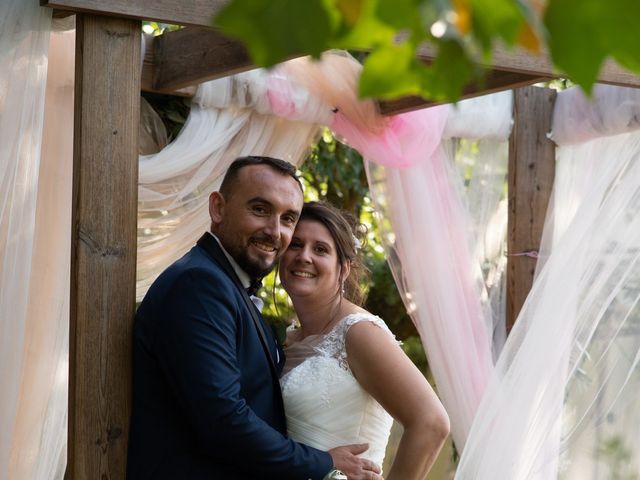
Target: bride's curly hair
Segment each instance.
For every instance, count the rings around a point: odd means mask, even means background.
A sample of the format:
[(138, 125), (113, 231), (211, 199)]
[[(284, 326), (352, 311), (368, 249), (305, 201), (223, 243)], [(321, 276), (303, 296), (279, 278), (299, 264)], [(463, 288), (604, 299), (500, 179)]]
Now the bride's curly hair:
[(321, 201), (304, 203), (299, 220), (311, 220), (319, 222), (327, 228), (336, 246), (341, 279), (343, 274), (343, 266), (347, 261), (350, 265), (350, 275), (344, 280), (342, 284), (337, 286), (337, 294), (359, 306), (363, 304), (366, 298), (366, 294), (360, 284), (369, 280), (369, 272), (364, 263), (362, 249), (366, 242), (367, 232), (366, 226), (357, 221), (354, 215), (348, 212), (340, 210), (329, 203)]

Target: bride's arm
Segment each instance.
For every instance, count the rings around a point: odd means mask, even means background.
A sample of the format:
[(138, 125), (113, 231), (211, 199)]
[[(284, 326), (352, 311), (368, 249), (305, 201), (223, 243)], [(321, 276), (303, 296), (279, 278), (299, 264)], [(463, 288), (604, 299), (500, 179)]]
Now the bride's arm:
[(361, 322), (352, 326), (347, 333), (346, 346), (349, 366), (360, 384), (403, 426), (404, 430), (392, 468), (385, 477), (388, 480), (398, 480), (423, 479), (433, 464), (449, 433), (449, 420), (444, 408), (431, 387), (422, 374), (413, 364), (390, 335), (385, 331), (370, 322)]

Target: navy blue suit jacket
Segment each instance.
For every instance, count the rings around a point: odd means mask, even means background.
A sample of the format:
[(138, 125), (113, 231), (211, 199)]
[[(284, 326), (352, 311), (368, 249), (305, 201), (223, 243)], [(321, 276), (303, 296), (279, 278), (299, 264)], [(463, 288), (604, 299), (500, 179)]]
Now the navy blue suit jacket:
[[(333, 466), (329, 454), (287, 439), (282, 399), (277, 376), (282, 365), (271, 364), (254, 323), (245, 292), (240, 289), (240, 282), (212, 236), (216, 251), (197, 246), (161, 274), (150, 288), (138, 310), (134, 325), (133, 370), (133, 401), (127, 473), (129, 479), (321, 479)], [(272, 359), (276, 358), (276, 341), (269, 328), (262, 324)], [(260, 323), (264, 320), (257, 314)]]

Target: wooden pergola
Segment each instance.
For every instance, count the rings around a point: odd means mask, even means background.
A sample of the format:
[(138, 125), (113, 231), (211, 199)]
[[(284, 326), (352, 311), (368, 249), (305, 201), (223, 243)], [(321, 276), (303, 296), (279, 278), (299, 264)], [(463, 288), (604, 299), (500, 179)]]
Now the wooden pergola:
[[(211, 17), (228, 2), (220, 0), (41, 0), (41, 6), (54, 8), (54, 16), (76, 15), (76, 62), (72, 225), (68, 466), (66, 478), (91, 479), (125, 478), (128, 430), (131, 402), (131, 338), (135, 304), (137, 224), (139, 98), (141, 90), (191, 96), (197, 83), (254, 68), (243, 46), (209, 28)], [(515, 91), (514, 122), (509, 151), (509, 193), (508, 252), (537, 251), (554, 174), (555, 148), (546, 135), (550, 127), (555, 91), (527, 86)], [(548, 56), (496, 49), (482, 90), (471, 84), (465, 91), (465, 98), (530, 85), (556, 76)], [(508, 257), (507, 327), (512, 325), (532, 285), (535, 260), (527, 256)], [(141, 73), (141, 19), (181, 25), (186, 28), (149, 39)], [(609, 62), (601, 72), (600, 82), (639, 87), (640, 78)], [(409, 97), (378, 104), (385, 115), (426, 107), (430, 104), (419, 98)], [(433, 58), (433, 51), (426, 47), (419, 54), (427, 62)]]

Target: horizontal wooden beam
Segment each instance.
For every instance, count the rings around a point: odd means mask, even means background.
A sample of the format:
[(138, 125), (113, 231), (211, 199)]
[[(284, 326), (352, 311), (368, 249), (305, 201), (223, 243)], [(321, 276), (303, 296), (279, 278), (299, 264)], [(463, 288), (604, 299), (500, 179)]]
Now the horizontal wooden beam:
[[(143, 91), (192, 96), (195, 84), (254, 68), (245, 47), (240, 43), (210, 29), (186, 28), (155, 37), (147, 47), (142, 78)], [(535, 55), (522, 49), (495, 48), (490, 64), (480, 58), (477, 62), (489, 70), (483, 82), (470, 84), (464, 89), (462, 99), (528, 85), (558, 77), (547, 55)], [(600, 77), (602, 83), (640, 87), (640, 77), (629, 72), (610, 61), (603, 66)], [(417, 97), (404, 97), (396, 100), (379, 102), (382, 115), (391, 115), (427, 107), (437, 103)], [(426, 45), (420, 49), (420, 57), (426, 62), (431, 62), (435, 56), (434, 47)]]
[(158, 37), (151, 35), (145, 34), (145, 45), (141, 78), (141, 90), (145, 92), (162, 93), (169, 93), (174, 96), (190, 97), (194, 96), (197, 88), (196, 84), (182, 88), (174, 89), (169, 92), (161, 92), (154, 88), (154, 71), (156, 71), (156, 45)]
[[(142, 91), (158, 93), (168, 93), (184, 96), (193, 95), (196, 84), (254, 68), (253, 64), (245, 47), (239, 42), (228, 38), (218, 32), (208, 29), (190, 27), (154, 37), (147, 37), (142, 76)], [(479, 95), (528, 85), (545, 80), (544, 77), (508, 71), (490, 71), (484, 82), (471, 84), (465, 88), (462, 99)], [(427, 107), (436, 103), (417, 97), (404, 97), (396, 100), (380, 102), (380, 108), (383, 115), (390, 115)]]
[[(494, 49), (489, 63), (481, 57), (475, 59), (477, 63), (491, 69), (515, 72), (541, 77), (554, 78), (563, 76), (554, 67), (548, 53), (534, 54), (521, 47), (510, 49), (499, 46)], [(612, 60), (606, 60), (603, 65), (599, 74), (598, 82), (623, 86), (640, 87), (640, 76), (630, 72), (620, 66)], [(433, 45), (423, 45), (419, 51), (419, 56), (425, 61), (430, 62), (435, 58), (436, 50)]]
[[(124, 17), (156, 21), (187, 26), (210, 27), (211, 19), (230, 0), (182, 0), (178, 2), (174, 0), (41, 0), (41, 5), (68, 11), (94, 13), (117, 17)], [(157, 75), (158, 85), (162, 85), (162, 90), (169, 90), (171, 85), (178, 85), (182, 86), (199, 83), (205, 80), (248, 69), (250, 65), (244, 57), (243, 47), (234, 41), (226, 41), (209, 32), (214, 45), (219, 46), (214, 54), (204, 54), (205, 37), (203, 33), (203, 44), (194, 55), (183, 53), (186, 58), (197, 59), (201, 56), (206, 61), (194, 72), (184, 71), (185, 78), (180, 78), (175, 70), (164, 73), (158, 70)], [(547, 53), (536, 55), (522, 48), (508, 49), (504, 47), (495, 47), (490, 64), (481, 57), (476, 58), (477, 63), (493, 70), (517, 72), (540, 78), (551, 78), (559, 76)], [(624, 69), (609, 59), (603, 64), (598, 82), (625, 86), (640, 87), (640, 77)], [(434, 58), (436, 51), (434, 45), (424, 45), (418, 53), (427, 62)], [(165, 45), (164, 65), (172, 65), (171, 45)], [(218, 72), (214, 77), (209, 77), (205, 72), (209, 67)], [(220, 57), (219, 63), (210, 61), (216, 57)], [(223, 53), (226, 48), (230, 53)]]
[(155, 38), (153, 46), (153, 90), (160, 92), (167, 92), (255, 68), (244, 45), (237, 41), (232, 40), (220, 33), (211, 29), (194, 28), (192, 27), (166, 33)]
[[(487, 75), (482, 83), (473, 83), (464, 88), (461, 100), (487, 94), (521, 87), (548, 80), (547, 78), (515, 72), (511, 72), (496, 70), (488, 71)], [(392, 100), (379, 102), (380, 112), (384, 115), (393, 115), (436, 105), (439, 102), (430, 101), (418, 96), (408, 96)]]
[(65, 18), (71, 16), (75, 14), (75, 12), (71, 11), (62, 10), (54, 9), (52, 13), (52, 18), (57, 19)]
[(120, 17), (143, 20), (149, 20), (176, 25), (209, 27), (213, 16), (227, 4), (229, 0), (96, 0), (40, 0), (41, 5), (61, 10), (104, 15), (114, 17)]

